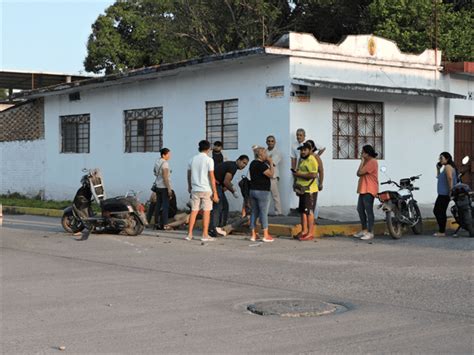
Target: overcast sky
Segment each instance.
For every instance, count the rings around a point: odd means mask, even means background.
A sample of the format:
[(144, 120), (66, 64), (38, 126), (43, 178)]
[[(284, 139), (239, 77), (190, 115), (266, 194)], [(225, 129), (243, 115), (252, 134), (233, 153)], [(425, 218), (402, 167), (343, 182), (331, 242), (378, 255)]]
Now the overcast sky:
[(113, 4), (115, 0), (0, 0), (0, 69), (56, 72), (76, 74), (84, 70), (83, 61), (86, 55), (86, 43), (91, 30), (91, 25), (95, 20), (109, 5)]

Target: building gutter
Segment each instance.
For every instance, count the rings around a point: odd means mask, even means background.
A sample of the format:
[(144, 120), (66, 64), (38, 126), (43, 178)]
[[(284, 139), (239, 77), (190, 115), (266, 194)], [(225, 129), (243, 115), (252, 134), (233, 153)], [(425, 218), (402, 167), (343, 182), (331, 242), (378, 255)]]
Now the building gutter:
[(397, 94), (417, 96), (442, 97), (452, 99), (466, 99), (466, 96), (450, 92), (433, 89), (410, 88), (402, 87), (393, 87), (376, 85), (372, 85), (361, 83), (346, 83), (342, 82), (328, 81), (305, 78), (293, 78), (292, 83), (296, 85), (301, 85), (310, 86), (318, 88), (344, 90), (359, 91), (372, 92), (393, 94)]

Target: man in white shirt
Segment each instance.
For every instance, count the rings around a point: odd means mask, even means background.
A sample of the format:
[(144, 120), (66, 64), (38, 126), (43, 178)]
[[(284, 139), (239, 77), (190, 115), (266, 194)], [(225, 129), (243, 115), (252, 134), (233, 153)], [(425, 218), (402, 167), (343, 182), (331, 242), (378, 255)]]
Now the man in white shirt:
[[(304, 129), (300, 128), (296, 130), (296, 142), (292, 144), (291, 153), (290, 158), (291, 156), (291, 168), (296, 170), (297, 162), (300, 156), (300, 151), (297, 149), (300, 147), (305, 143), (306, 139), (306, 134)], [(316, 149), (319, 156), (320, 155), (321, 156), (324, 152), (326, 148), (320, 145), (315, 142)]]
[(188, 191), (191, 195), (191, 213), (189, 221), (188, 235), (185, 239), (190, 241), (193, 237), (193, 230), (197, 216), (200, 210), (203, 210), (203, 228), (202, 241), (212, 241), (215, 239), (208, 235), (210, 219), (210, 213), (212, 209), (213, 202), (218, 203), (219, 201), (214, 174), (214, 163), (213, 159), (209, 157), (209, 153), (211, 146), (207, 140), (203, 140), (199, 142), (199, 154), (193, 157), (189, 163), (187, 176), (188, 184)]
[(267, 137), (266, 142), (267, 146), (268, 156), (272, 158), (273, 163), (274, 167), (274, 173), (271, 179), (271, 192), (274, 204), (275, 215), (280, 216), (282, 215), (282, 210), (279, 189), (279, 180), (280, 176), (279, 171), (279, 164), (282, 159), (281, 154), (275, 146), (276, 142), (275, 136), (271, 135)]

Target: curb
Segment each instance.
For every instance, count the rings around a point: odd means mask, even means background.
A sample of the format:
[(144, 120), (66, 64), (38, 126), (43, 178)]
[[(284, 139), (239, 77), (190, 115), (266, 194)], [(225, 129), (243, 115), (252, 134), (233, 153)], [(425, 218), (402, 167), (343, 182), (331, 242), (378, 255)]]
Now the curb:
[[(351, 223), (349, 224), (321, 225), (316, 225), (315, 228), (314, 237), (320, 238), (326, 236), (351, 236), (359, 231), (360, 231), (360, 224)], [(64, 211), (60, 210), (27, 207), (11, 206), (3, 206), (3, 212), (6, 214), (22, 214), (51, 217), (62, 217)], [(301, 225), (299, 224), (294, 225), (282, 224), (269, 224), (269, 230), (270, 234), (276, 236), (293, 237), (301, 232)], [(437, 226), (437, 223), (435, 219), (427, 219), (423, 221), (424, 231), (436, 230)], [(387, 229), (384, 221), (375, 222), (374, 230), (376, 235), (383, 235)], [(447, 227), (448, 230), (453, 229), (451, 226), (455, 219), (451, 218), (448, 218)], [(196, 222), (196, 226), (200, 226), (200, 220)]]
[(10, 215), (19, 214), (23, 214), (40, 216), (53, 217), (62, 217), (63, 213), (63, 210), (48, 209), (28, 207), (10, 206), (3, 206), (3, 210), (4, 214), (12, 214)]

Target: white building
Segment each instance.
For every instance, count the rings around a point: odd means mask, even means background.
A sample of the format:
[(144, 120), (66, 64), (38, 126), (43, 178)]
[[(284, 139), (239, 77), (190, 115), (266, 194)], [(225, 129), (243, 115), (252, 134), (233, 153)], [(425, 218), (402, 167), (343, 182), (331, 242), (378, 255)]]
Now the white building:
[[(207, 137), (210, 141), (222, 140), (228, 157), (233, 160), (241, 154), (251, 154), (251, 145), (264, 145), (266, 136), (272, 134), (276, 136), (278, 148), (283, 154), (281, 189), (284, 209), (288, 212), (293, 194), (290, 170), (290, 148), (298, 128), (305, 128), (308, 137), (327, 147), (323, 157), (326, 175), (324, 189), (319, 198), (320, 205), (355, 205), (359, 151), (364, 143), (372, 143), (380, 153), (380, 165), (387, 166), (389, 175), (395, 179), (423, 173), (416, 198), (422, 203), (433, 202), (436, 192), (434, 168), (440, 152), (455, 150), (455, 116), (463, 116), (469, 124), (465, 127), (474, 127), (473, 67), (448, 74), (442, 72), (440, 51), (427, 50), (419, 55), (403, 54), (392, 41), (369, 35), (348, 36), (340, 45), (320, 43), (310, 34), (290, 33), (270, 47), (249, 49), (211, 57), (158, 66), (20, 93), (18, 97), (44, 100), (44, 141), (31, 143), (33, 157), (39, 155), (37, 149), (44, 149), (43, 160), (37, 171), (25, 172), (42, 185), (46, 197), (57, 199), (71, 198), (78, 187), (82, 168), (98, 167), (102, 169), (109, 196), (120, 194), (129, 189), (142, 190), (147, 196), (154, 178), (152, 170), (159, 147), (169, 147), (172, 152), (172, 181), (182, 207), (187, 200), (186, 172), (188, 160), (197, 152), (197, 142)], [(8, 191), (29, 192), (29, 179), (12, 179), (13, 174), (5, 168), (18, 159), (17, 142), (2, 142), (2, 178), (1, 193)]]

